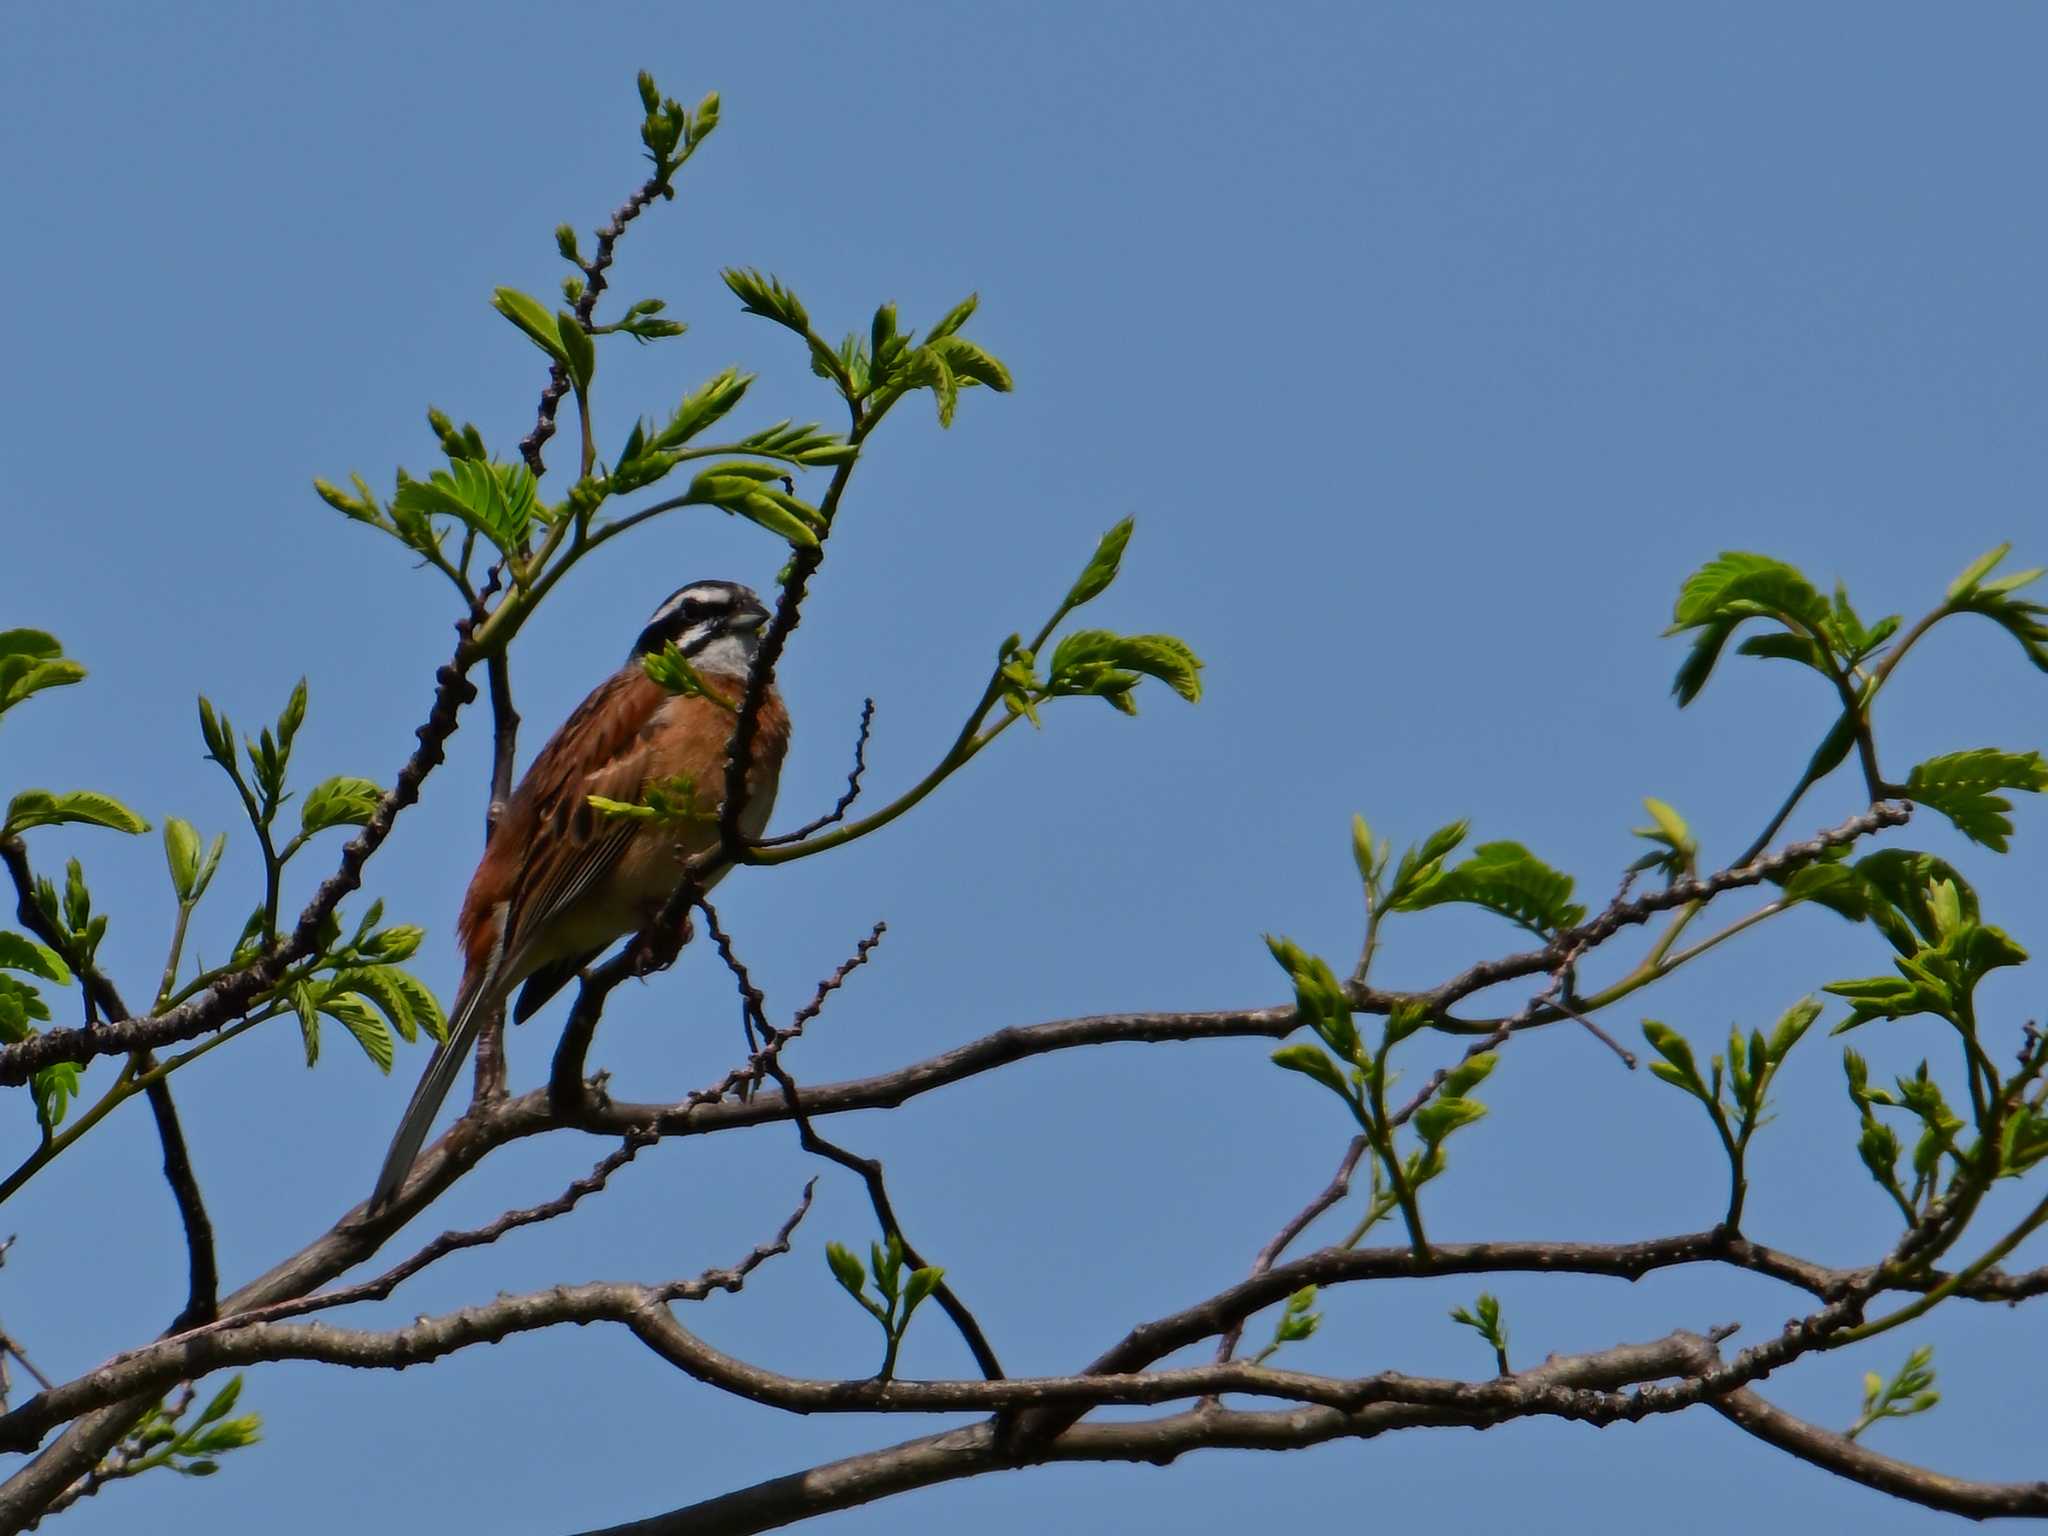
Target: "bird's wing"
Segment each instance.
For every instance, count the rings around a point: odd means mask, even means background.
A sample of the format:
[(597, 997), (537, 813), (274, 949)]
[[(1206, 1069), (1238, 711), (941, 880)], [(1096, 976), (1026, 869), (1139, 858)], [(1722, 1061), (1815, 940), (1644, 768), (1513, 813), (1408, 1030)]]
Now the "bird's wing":
[(635, 804), (657, 772), (657, 719), (670, 697), (634, 666), (616, 675), (589, 698), (538, 757), (519, 792), (530, 804), (519, 844), (505, 850), (518, 861), (503, 895), (505, 914), (499, 973), (506, 987), (549, 958), (543, 947), (558, 920), (607, 878), (641, 828), (635, 821), (604, 816), (589, 804), (592, 795)]

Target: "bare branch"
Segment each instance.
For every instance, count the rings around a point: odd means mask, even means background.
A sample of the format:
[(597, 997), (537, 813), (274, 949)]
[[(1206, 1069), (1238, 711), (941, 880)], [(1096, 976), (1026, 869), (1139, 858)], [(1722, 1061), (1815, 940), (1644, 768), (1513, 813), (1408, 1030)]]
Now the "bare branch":
[(1808, 1463), (1906, 1501), (1973, 1519), (2021, 1516), (2048, 1517), (2048, 1482), (1984, 1483), (1955, 1478), (1888, 1457), (1842, 1435), (1804, 1421), (1773, 1406), (1751, 1391), (1739, 1390), (1712, 1401), (1710, 1406), (1748, 1433)]
[[(591, 329), (597, 302), (608, 286), (608, 271), (613, 262), (616, 244), (628, 225), (658, 197), (673, 197), (669, 179), (674, 167), (658, 169), (613, 213), (611, 220), (597, 231), (598, 243), (591, 261), (582, 267), (586, 285), (575, 306), (574, 314), (586, 331)], [(541, 450), (555, 432), (558, 407), (572, 385), (567, 371), (560, 363), (553, 363), (537, 408), (535, 426), (519, 444), (522, 458), (537, 481), (547, 472)]]
[(854, 762), (847, 779), (847, 787), (830, 811), (788, 833), (762, 838), (756, 846), (776, 846), (798, 842), (843, 819), (861, 792), (861, 782), (866, 769), (865, 753), (868, 745), (875, 706), (873, 698), (868, 698), (864, 702), (854, 756)]
[[(1270, 1270), (1284, 1251), (1321, 1215), (1345, 1198), (1349, 1191), (1351, 1178), (1369, 1143), (1364, 1135), (1353, 1137), (1329, 1184), (1284, 1226), (1258, 1253), (1249, 1273), (1255, 1277)], [(1241, 1317), (1226, 1328), (1219, 1342), (1215, 1358), (1218, 1364), (1229, 1362), (1242, 1336), (1243, 1322)]]
[[(1133, 1423), (1078, 1423), (1030, 1455), (1027, 1461), (1139, 1461), (1164, 1465), (1190, 1450), (1214, 1447), (1284, 1449), (1426, 1425), (1489, 1424), (1542, 1413), (1571, 1417), (1580, 1393), (1605, 1395), (1629, 1384), (1683, 1373), (1713, 1354), (1707, 1339), (1676, 1332), (1665, 1339), (1584, 1356), (1562, 1357), (1503, 1381), (1473, 1384), (1379, 1377), (1355, 1383), (1364, 1404), (1358, 1407), (1308, 1406), (1279, 1411), (1243, 1412), (1209, 1408)], [(991, 1422), (983, 1422), (807, 1470), (653, 1517), (584, 1534), (588, 1536), (741, 1536), (873, 1501), (887, 1496), (1019, 1465)], [(1252, 1375), (1289, 1376), (1240, 1363), (1170, 1373), (1193, 1396), (1205, 1385)], [(1040, 1385), (1024, 1381), (976, 1384), (983, 1393)], [(1395, 1393), (1431, 1399), (1423, 1406)]]
[(760, 1244), (736, 1265), (657, 1285), (606, 1283), (558, 1287), (523, 1295), (509, 1296), (386, 1332), (337, 1328), (320, 1323), (251, 1323), (237, 1320), (165, 1340), (123, 1355), (63, 1386), (43, 1392), (0, 1418), (0, 1450), (27, 1451), (59, 1423), (138, 1396), (152, 1396), (216, 1369), (293, 1359), (364, 1368), (403, 1368), (518, 1334), (561, 1324), (609, 1321), (635, 1325), (644, 1313), (665, 1313), (672, 1302), (701, 1300), (718, 1291), (737, 1292), (762, 1262), (789, 1251), (791, 1236), (810, 1208), (815, 1180), (771, 1241)]

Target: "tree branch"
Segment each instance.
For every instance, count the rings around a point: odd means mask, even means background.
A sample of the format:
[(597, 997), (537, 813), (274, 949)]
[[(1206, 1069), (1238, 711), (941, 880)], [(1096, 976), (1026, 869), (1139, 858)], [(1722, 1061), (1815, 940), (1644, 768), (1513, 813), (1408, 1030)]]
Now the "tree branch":
[(873, 698), (867, 698), (864, 703), (855, 749), (853, 766), (848, 775), (847, 787), (830, 811), (790, 832), (760, 839), (756, 846), (765, 847), (796, 843), (842, 820), (858, 798), (866, 768), (865, 753), (869, 742), (875, 705)]
[(701, 1300), (718, 1291), (737, 1292), (751, 1273), (770, 1258), (789, 1251), (791, 1235), (810, 1208), (814, 1183), (775, 1235), (734, 1266), (706, 1271), (696, 1278), (653, 1285), (596, 1283), (505, 1297), (386, 1332), (337, 1328), (319, 1323), (230, 1323), (167, 1339), (122, 1356), (62, 1386), (42, 1392), (0, 1419), (0, 1450), (28, 1451), (56, 1424), (137, 1396), (157, 1396), (181, 1381), (195, 1380), (215, 1369), (284, 1360), (307, 1360), (352, 1367), (401, 1369), (477, 1345), (560, 1324), (606, 1321), (634, 1324), (643, 1312), (665, 1312), (674, 1301)]
[[(1355, 1389), (1360, 1407), (1310, 1406), (1278, 1411), (1247, 1412), (1210, 1408), (1134, 1423), (1076, 1424), (1032, 1454), (1029, 1461), (1142, 1461), (1164, 1466), (1190, 1450), (1217, 1447), (1284, 1449), (1426, 1425), (1484, 1425), (1539, 1414), (1580, 1417), (1569, 1410), (1579, 1392), (1605, 1394), (1635, 1382), (1679, 1374), (1712, 1357), (1711, 1343), (1695, 1335), (1675, 1332), (1666, 1339), (1582, 1356), (1560, 1357), (1506, 1380), (1475, 1384), (1383, 1376), (1340, 1385)], [(653, 1517), (588, 1533), (584, 1536), (744, 1536), (922, 1487), (1018, 1466), (991, 1423), (985, 1422), (810, 1469)], [(1187, 1396), (1244, 1377), (1292, 1375), (1237, 1363), (1168, 1373)], [(982, 1394), (1042, 1385), (1018, 1381), (976, 1384)]]
[(1955, 1478), (1886, 1456), (1844, 1436), (1787, 1414), (1748, 1390), (1737, 1390), (1710, 1402), (1712, 1408), (1751, 1435), (1806, 1462), (1885, 1493), (1913, 1503), (1974, 1519), (2025, 1516), (2048, 1516), (2048, 1482), (1984, 1483)]
[(1476, 964), (1424, 995), (1432, 1009), (1446, 1009), (1475, 992), (1499, 983), (1555, 970), (1575, 949), (1582, 953), (1598, 946), (1623, 928), (1641, 924), (1656, 913), (1701, 902), (1730, 890), (1753, 886), (1807, 864), (1832, 848), (1850, 843), (1881, 830), (1906, 825), (1913, 811), (1909, 804), (1882, 802), (1805, 842), (1789, 844), (1774, 854), (1753, 859), (1706, 876), (1675, 880), (1662, 889), (1611, 905), (1588, 923), (1561, 932), (1542, 948)]

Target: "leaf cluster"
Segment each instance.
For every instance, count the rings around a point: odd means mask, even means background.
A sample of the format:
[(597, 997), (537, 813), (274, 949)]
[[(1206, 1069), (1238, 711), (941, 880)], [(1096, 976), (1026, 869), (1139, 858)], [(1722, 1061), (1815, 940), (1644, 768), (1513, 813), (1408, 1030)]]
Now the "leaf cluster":
[(1865, 1373), (1862, 1409), (1857, 1420), (1844, 1432), (1851, 1441), (1880, 1420), (1910, 1417), (1931, 1410), (1940, 1402), (1940, 1394), (1934, 1390), (1935, 1373), (1932, 1367), (1932, 1346), (1922, 1346), (1913, 1350), (1899, 1370), (1888, 1380), (1876, 1372)]
[(1416, 1109), (1409, 1123), (1417, 1144), (1403, 1154), (1396, 1142), (1396, 1127), (1385, 1097), (1396, 1077), (1387, 1064), (1392, 1048), (1427, 1025), (1428, 1013), (1419, 1002), (1400, 1003), (1387, 1017), (1377, 1043), (1366, 1041), (1356, 1027), (1348, 991), (1325, 961), (1287, 940), (1268, 935), (1266, 945), (1293, 982), (1298, 1018), (1312, 1029), (1321, 1043), (1298, 1042), (1280, 1047), (1270, 1057), (1277, 1066), (1310, 1078), (1339, 1098), (1366, 1136), (1387, 1182), (1366, 1225), (1399, 1205), (1419, 1246), (1419, 1215), (1413, 1204), (1413, 1192), (1445, 1171), (1445, 1144), (1453, 1134), (1484, 1117), (1487, 1107), (1469, 1095), (1496, 1066), (1497, 1054), (1490, 1051), (1469, 1056), (1447, 1071), (1431, 1096)]
[(1510, 1374), (1508, 1354), (1508, 1332), (1503, 1322), (1498, 1298), (1489, 1293), (1483, 1292), (1477, 1297), (1474, 1308), (1456, 1307), (1449, 1314), (1452, 1320), (1477, 1332), (1493, 1350), (1499, 1374), (1504, 1377)]
[(900, 1235), (892, 1233), (883, 1241), (869, 1245), (875, 1296), (865, 1293), (870, 1273), (856, 1253), (838, 1242), (827, 1243), (827, 1263), (838, 1284), (881, 1326), (886, 1340), (884, 1357), (876, 1379), (887, 1381), (893, 1376), (899, 1349), (915, 1310), (936, 1289), (945, 1274), (943, 1268), (928, 1266), (905, 1270), (905, 1257)]
[(166, 1466), (183, 1475), (204, 1477), (218, 1473), (220, 1456), (256, 1443), (261, 1439), (261, 1415), (229, 1417), (238, 1401), (244, 1379), (238, 1374), (219, 1390), (189, 1423), (182, 1422), (183, 1415), (177, 1408), (161, 1402), (150, 1410), (124, 1441), (120, 1475), (129, 1476)]

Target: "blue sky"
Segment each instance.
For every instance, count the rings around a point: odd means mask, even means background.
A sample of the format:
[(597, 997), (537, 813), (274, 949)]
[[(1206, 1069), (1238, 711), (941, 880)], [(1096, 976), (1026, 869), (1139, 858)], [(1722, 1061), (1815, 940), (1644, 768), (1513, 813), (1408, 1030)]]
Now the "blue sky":
[[(812, 1082), (890, 1068), (1006, 1025), (1096, 1011), (1278, 1001), (1264, 930), (1345, 958), (1358, 941), (1346, 818), (1361, 810), (1398, 842), (1460, 815), (1575, 872), (1597, 902), (1632, 856), (1641, 795), (1672, 801), (1724, 858), (1766, 819), (1829, 717), (1813, 680), (1743, 661), (1682, 714), (1666, 696), (1678, 646), (1657, 638), (1682, 575), (1721, 548), (1761, 548), (1848, 583), (1866, 612), (1914, 611), (1990, 544), (2048, 559), (2040, 61), (2048, 24), (2032, 7), (1524, 5), (609, 7), (14, 7), (0, 73), (12, 217), (0, 268), (15, 299), (0, 394), (8, 623), (55, 629), (93, 677), (8, 719), (5, 785), (91, 786), (230, 835), (230, 861), (197, 942), (217, 957), (248, 900), (250, 842), (196, 735), (195, 692), (253, 724), (310, 678), (300, 772), (392, 775), (424, 710), (452, 617), (439, 581), (314, 499), (309, 479), (431, 464), (430, 401), (508, 452), (532, 417), (537, 355), (485, 307), (493, 285), (553, 290), (555, 223), (598, 224), (639, 177), (632, 72), (725, 100), (717, 137), (622, 248), (615, 292), (664, 296), (691, 334), (603, 362), (599, 430), (614, 435), (728, 363), (759, 372), (752, 417), (825, 416), (831, 403), (780, 334), (734, 311), (720, 266), (778, 271), (834, 333), (891, 299), (917, 324), (978, 289), (977, 336), (1013, 368), (1013, 397), (969, 396), (951, 433), (907, 409), (866, 460), (782, 678), (797, 728), (778, 821), (804, 820), (837, 794), (863, 696), (876, 697), (875, 792), (910, 783), (951, 737), (1003, 635), (1035, 625), (1107, 525), (1133, 512), (1139, 531), (1101, 622), (1184, 634), (1210, 663), (1199, 708), (1156, 694), (1135, 722), (1079, 700), (1004, 741), (895, 830), (836, 855), (730, 880), (720, 905), (777, 1007), (792, 1009), (879, 916), (891, 932), (794, 1061)], [(977, 1309), (1012, 1372), (1070, 1371), (1135, 1323), (1227, 1284), (1335, 1163), (1345, 1125), (1243, 1041), (1047, 1059), (834, 1129), (887, 1164), (903, 1221)], [(115, 1489), (64, 1518), (71, 1529), (565, 1530), (639, 1515), (911, 1433), (904, 1423), (794, 1420), (714, 1397), (613, 1330), (535, 1336), (400, 1375), (279, 1366), (249, 1381), (268, 1439), (206, 1482)], [(1698, 1413), (1600, 1432), (1551, 1421), (1152, 1468), (1066, 1467), (952, 1486), (835, 1518), (832, 1530), (1239, 1529), (1351, 1516), (1549, 1530), (1726, 1529), (1921, 1531), (1947, 1522), (1837, 1482)], [(1704, 1118), (1573, 1030), (1517, 1040), (1430, 1205), (1435, 1236), (1621, 1238), (1708, 1225), (1724, 1177)], [(421, 1058), (382, 1078), (338, 1041), (310, 1074), (284, 1025), (183, 1074), (178, 1087), (232, 1284), (311, 1238), (365, 1190)], [(178, 1306), (183, 1256), (140, 1108), (113, 1119), (13, 1203), (0, 1321), (67, 1377), (156, 1329)], [(590, 1210), (431, 1272), (370, 1318), (391, 1321), (557, 1280), (664, 1277), (733, 1261), (770, 1232), (813, 1170), (780, 1127), (648, 1153)], [(1834, 1425), (1853, 1418), (1861, 1374), (1934, 1342), (1945, 1403), (1871, 1443), (1964, 1476), (2039, 1477), (2034, 1315), (1949, 1309), (1928, 1325), (1774, 1379), (1773, 1400)], [(656, 600), (702, 575), (770, 583), (778, 551), (756, 530), (697, 513), (665, 521), (575, 576), (521, 640), (515, 678), (529, 749), (617, 659)], [(1780, 1119), (1758, 1142), (1752, 1235), (1835, 1262), (1867, 1262), (1890, 1241), (1884, 1205), (1858, 1168), (1834, 1047), (1816, 1036), (1787, 1068)], [(800, 1375), (863, 1374), (877, 1341), (827, 1277), (821, 1246), (872, 1234), (858, 1185), (829, 1169), (795, 1253), (683, 1320), (719, 1345)], [(1760, 1279), (1689, 1271), (1638, 1283), (1503, 1277), (1517, 1361), (1740, 1319), (1757, 1338), (1800, 1304)], [(2047, 691), (2002, 636), (1955, 626), (1905, 668), (1879, 719), (1888, 765), (1970, 745), (2040, 745)], [(1702, 1042), (1884, 961), (1873, 935), (1803, 911), (1732, 944), (1643, 1003)], [(456, 976), (449, 926), (478, 847), (488, 734), (472, 722), (369, 881), (396, 915), (429, 926), (421, 968), (446, 995)], [(739, 1048), (728, 979), (701, 951), (614, 1002), (599, 1057), (639, 1097), (675, 1096), (720, 1076)], [(1459, 1281), (1334, 1293), (1304, 1367), (1483, 1374), (1485, 1351), (1444, 1316), (1477, 1287)], [(42, 833), (39, 866), (86, 858), (131, 997), (160, 966), (172, 906), (156, 840)], [(447, 1201), (429, 1231), (549, 1196), (603, 1149), (559, 1136), (506, 1151)], [(1514, 940), (1495, 920), (1441, 911), (1390, 928), (1381, 979), (1420, 986)], [(2040, 813), (2026, 805), (2011, 859), (1969, 854), (1991, 918), (2041, 948)], [(1929, 1025), (1865, 1038), (1880, 1071), (1945, 1049)], [(912, 1333), (907, 1374), (966, 1368), (935, 1316)], [(1838, 776), (1794, 818), (1803, 833), (1857, 808), (1857, 785)], [(544, 1073), (554, 1013), (514, 1038), (516, 1080)], [(2023, 973), (1995, 989), (2008, 1034), (2036, 1003)], [(1912, 844), (1958, 852), (1924, 817)]]

